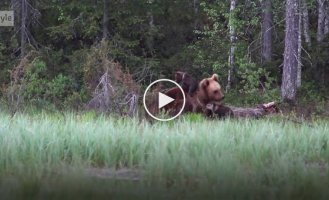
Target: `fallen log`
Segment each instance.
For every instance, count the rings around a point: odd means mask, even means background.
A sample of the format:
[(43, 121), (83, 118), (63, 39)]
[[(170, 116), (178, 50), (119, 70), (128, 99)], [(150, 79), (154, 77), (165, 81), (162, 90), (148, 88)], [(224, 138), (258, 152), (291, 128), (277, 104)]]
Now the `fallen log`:
[(277, 113), (278, 109), (274, 101), (269, 103), (261, 104), (254, 107), (245, 108), (230, 106), (223, 105), (215, 103), (210, 103), (206, 105), (205, 114), (206, 116), (214, 118), (223, 118), (227, 117), (242, 118), (259, 118), (266, 115), (271, 114)]

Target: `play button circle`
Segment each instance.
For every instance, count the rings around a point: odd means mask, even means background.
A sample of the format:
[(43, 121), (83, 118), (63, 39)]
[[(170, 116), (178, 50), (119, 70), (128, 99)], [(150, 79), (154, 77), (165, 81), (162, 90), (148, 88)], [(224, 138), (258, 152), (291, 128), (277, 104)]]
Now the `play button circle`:
[[(146, 89), (144, 93), (143, 100), (143, 104), (146, 111), (148, 115), (149, 115), (153, 118), (160, 121), (169, 121), (174, 119), (180, 115), (183, 111), (185, 106), (185, 94), (183, 90), (179, 84), (172, 80), (168, 79), (160, 79), (151, 83)], [(158, 85), (158, 84), (165, 85), (170, 89), (169, 85), (179, 88), (182, 94), (183, 99), (183, 103), (179, 111), (176, 115), (171, 117), (165, 118), (163, 116), (159, 116), (156, 114), (160, 113), (160, 110), (167, 105), (173, 102), (177, 99), (170, 97), (163, 92), (158, 91), (153, 95), (156, 95), (157, 102), (155, 103), (157, 104), (156, 111), (151, 105), (153, 104), (147, 104), (147, 100), (148, 100), (152, 99), (152, 95), (150, 90)]]

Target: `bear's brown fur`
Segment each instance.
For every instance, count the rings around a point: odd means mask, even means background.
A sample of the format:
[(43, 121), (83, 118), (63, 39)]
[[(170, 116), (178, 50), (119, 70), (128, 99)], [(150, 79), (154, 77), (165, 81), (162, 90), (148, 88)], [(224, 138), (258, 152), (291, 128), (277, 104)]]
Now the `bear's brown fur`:
[(198, 87), (199, 82), (190, 75), (189, 74), (185, 72), (177, 71), (175, 74), (175, 82), (176, 82), (181, 86), (185, 93), (188, 93), (191, 97), (194, 94)]
[(211, 102), (215, 102), (219, 103), (220, 102), (224, 99), (224, 95), (221, 88), (220, 84), (218, 82), (218, 76), (217, 74), (213, 74), (212, 77), (204, 79), (201, 81), (200, 81), (196, 97), (201, 106), (205, 108), (206, 104), (210, 103)]
[(180, 89), (178, 87), (175, 87), (171, 88), (164, 92), (166, 95), (172, 98), (177, 99), (183, 99), (183, 96)]
[[(192, 112), (203, 113), (206, 109), (206, 105), (209, 103), (215, 102), (219, 103), (225, 97), (218, 82), (218, 74), (213, 74), (210, 78), (206, 78), (200, 81), (197, 89), (194, 95), (192, 96), (185, 94), (186, 99), (186, 103), (183, 112)], [(174, 87), (165, 92), (165, 94), (171, 97), (176, 99), (175, 101), (168, 105), (163, 108), (170, 114), (177, 114), (181, 108), (183, 104), (183, 99), (180, 91), (178, 87)]]

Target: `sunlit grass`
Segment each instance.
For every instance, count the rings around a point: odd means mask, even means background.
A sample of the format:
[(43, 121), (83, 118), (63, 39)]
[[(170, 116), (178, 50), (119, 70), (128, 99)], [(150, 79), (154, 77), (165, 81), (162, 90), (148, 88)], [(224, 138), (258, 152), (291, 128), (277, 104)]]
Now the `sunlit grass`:
[[(329, 151), (328, 147), (329, 127), (326, 121), (314, 122), (312, 126), (284, 121), (268, 119), (258, 120), (206, 120), (196, 115), (187, 116), (170, 123), (157, 122), (151, 123), (136, 119), (121, 119), (99, 116), (94, 113), (80, 114), (41, 114), (31, 115), (16, 114), (13, 118), (4, 114), (0, 114), (0, 192), (4, 192), (9, 197), (18, 197), (26, 195), (43, 199), (43, 195), (51, 194), (70, 199), (74, 197), (84, 198), (94, 194), (116, 197), (125, 193), (142, 199), (159, 196), (166, 200), (170, 194), (182, 195), (181, 198), (193, 198), (200, 199), (204, 194), (208, 197), (247, 198), (257, 199), (270, 198), (322, 198), (329, 194)], [(140, 181), (121, 180), (115, 180), (111, 178), (99, 178), (86, 174), (85, 170), (90, 168), (97, 169), (134, 169), (140, 171)], [(152, 195), (141, 191), (154, 191)]]

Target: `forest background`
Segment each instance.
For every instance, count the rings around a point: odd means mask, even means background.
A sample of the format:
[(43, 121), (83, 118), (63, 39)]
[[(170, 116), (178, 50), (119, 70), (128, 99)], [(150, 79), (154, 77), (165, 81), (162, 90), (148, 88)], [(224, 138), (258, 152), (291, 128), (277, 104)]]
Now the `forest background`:
[(6, 0), (0, 2), (0, 10), (15, 10), (15, 25), (11, 27), (0, 27), (0, 93), (1, 105), (14, 112), (30, 107), (51, 110), (79, 110), (90, 107), (122, 114), (136, 111), (131, 109), (133, 104), (140, 101), (144, 88), (153, 81), (159, 78), (172, 78), (175, 70), (186, 71), (198, 79), (207, 77), (214, 73), (219, 74), (221, 84), (226, 93), (225, 103), (233, 105), (253, 105), (268, 101), (287, 102), (290, 108), (304, 116), (316, 115), (329, 116), (328, 90), (329, 80), (329, 0), (258, 0), (254, 1), (220, 0), (133, 0), (72, 0), (68, 1), (58, 0)]

